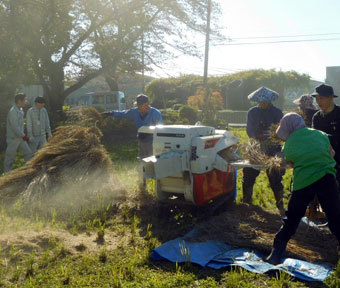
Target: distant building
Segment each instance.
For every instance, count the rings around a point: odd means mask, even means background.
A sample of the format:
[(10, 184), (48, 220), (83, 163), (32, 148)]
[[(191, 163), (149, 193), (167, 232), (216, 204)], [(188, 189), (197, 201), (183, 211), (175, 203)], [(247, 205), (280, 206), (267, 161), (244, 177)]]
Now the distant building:
[(43, 87), (40, 85), (23, 85), (19, 88), (18, 92), (25, 93), (26, 95), (26, 99), (29, 105), (32, 106), (33, 106), (35, 98), (38, 97), (43, 97)]
[(340, 105), (340, 66), (328, 66), (330, 67), (326, 67), (326, 80), (325, 82), (333, 87), (335, 95), (339, 96), (338, 98), (335, 98), (335, 103), (338, 105)]

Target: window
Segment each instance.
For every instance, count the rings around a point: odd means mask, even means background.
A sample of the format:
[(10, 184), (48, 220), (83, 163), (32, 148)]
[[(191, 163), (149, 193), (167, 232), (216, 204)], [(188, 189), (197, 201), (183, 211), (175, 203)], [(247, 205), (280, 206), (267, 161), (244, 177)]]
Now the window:
[(115, 95), (107, 95), (106, 98), (106, 103), (109, 104), (117, 103), (117, 96)]
[(104, 95), (94, 95), (93, 98), (93, 102), (91, 103), (96, 104), (104, 104)]

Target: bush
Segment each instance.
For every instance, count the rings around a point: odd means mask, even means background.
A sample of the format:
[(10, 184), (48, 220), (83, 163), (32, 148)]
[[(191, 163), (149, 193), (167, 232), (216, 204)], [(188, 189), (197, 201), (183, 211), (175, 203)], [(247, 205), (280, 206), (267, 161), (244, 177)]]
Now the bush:
[(179, 111), (179, 109), (184, 105), (182, 104), (174, 104), (172, 107), (173, 110), (175, 111)]
[(170, 110), (164, 110), (160, 112), (162, 112), (162, 116), (164, 124), (168, 125), (173, 124), (179, 124), (180, 120), (178, 111)]
[(188, 105), (183, 105), (179, 110), (179, 114), (180, 120), (184, 121), (184, 123), (186, 119), (189, 123), (190, 124), (194, 124), (196, 123), (198, 119), (197, 110)]
[(103, 138), (102, 140), (104, 144), (118, 144), (126, 141), (135, 140), (136, 138), (137, 131), (135, 123), (131, 121), (124, 119), (116, 119), (112, 117), (111, 117), (107, 119), (107, 125), (103, 128), (102, 129), (103, 134)]

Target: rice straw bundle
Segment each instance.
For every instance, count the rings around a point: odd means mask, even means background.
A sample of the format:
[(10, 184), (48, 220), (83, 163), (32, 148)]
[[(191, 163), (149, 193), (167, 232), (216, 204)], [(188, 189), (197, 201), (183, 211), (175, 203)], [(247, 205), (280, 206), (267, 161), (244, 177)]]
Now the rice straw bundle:
[(66, 111), (66, 114), (70, 122), (78, 125), (87, 126), (100, 126), (98, 127), (105, 125), (105, 120), (101, 113), (96, 109), (92, 107), (84, 106), (77, 106)]
[(276, 131), (279, 126), (279, 124), (278, 123), (274, 123), (270, 126), (269, 130), (270, 134), (269, 138), (270, 137), (271, 142), (276, 143), (280, 143), (283, 141), (276, 135)]
[(248, 143), (244, 143), (239, 145), (239, 148), (241, 152), (243, 158), (247, 160), (252, 164), (262, 165), (266, 167), (270, 170), (275, 169), (284, 169), (284, 161), (281, 157), (277, 156), (270, 156), (266, 155), (261, 152), (260, 143), (254, 139), (250, 139)]
[[(95, 124), (104, 118), (94, 108), (88, 107), (85, 109), (79, 109), (77, 113), (73, 112), (73, 115), (79, 115), (79, 121), (80, 125), (71, 125), (61, 126), (56, 129), (52, 138), (45, 144), (43, 148), (37, 151), (33, 159), (22, 167), (9, 172), (0, 178), (0, 199), (12, 199), (21, 194), (30, 194), (34, 195), (38, 193), (45, 194), (63, 182), (68, 181), (73, 183), (79, 181), (85, 182), (89, 180), (89, 175), (94, 172), (100, 170), (102, 175), (111, 173), (112, 163), (110, 157), (100, 141), (102, 134), (98, 128), (89, 123)], [(85, 123), (91, 127), (84, 126)]]

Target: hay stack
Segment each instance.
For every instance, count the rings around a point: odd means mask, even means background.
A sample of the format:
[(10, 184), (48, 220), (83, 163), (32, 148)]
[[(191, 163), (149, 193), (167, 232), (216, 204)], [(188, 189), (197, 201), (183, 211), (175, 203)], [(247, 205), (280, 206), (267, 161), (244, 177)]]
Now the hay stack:
[(92, 107), (84, 106), (79, 106), (73, 108), (66, 111), (66, 114), (70, 123), (73, 124), (84, 126), (91, 126), (100, 127), (105, 126), (106, 122), (104, 118), (100, 112), (96, 109)]
[(42, 195), (54, 192), (56, 187), (70, 183), (74, 184), (78, 182), (83, 184), (93, 180), (91, 175), (98, 173), (104, 177), (112, 172), (112, 162), (107, 152), (100, 141), (102, 134), (100, 130), (95, 126), (99, 121), (103, 121), (101, 114), (91, 107), (83, 107), (78, 110), (71, 111), (73, 116), (72, 121), (79, 119), (77, 124), (58, 127), (53, 136), (45, 145), (42, 149), (38, 150), (33, 159), (24, 166), (14, 170), (6, 174), (0, 178), (0, 199), (5, 200), (13, 200), (22, 194), (28, 201), (38, 195)]
[(270, 156), (266, 155), (261, 152), (260, 143), (254, 139), (250, 139), (247, 143), (240, 144), (239, 147), (240, 152), (241, 150), (242, 157), (250, 162), (251, 164), (262, 165), (266, 167), (270, 170), (275, 169), (284, 169), (285, 163), (284, 159), (278, 156)]

